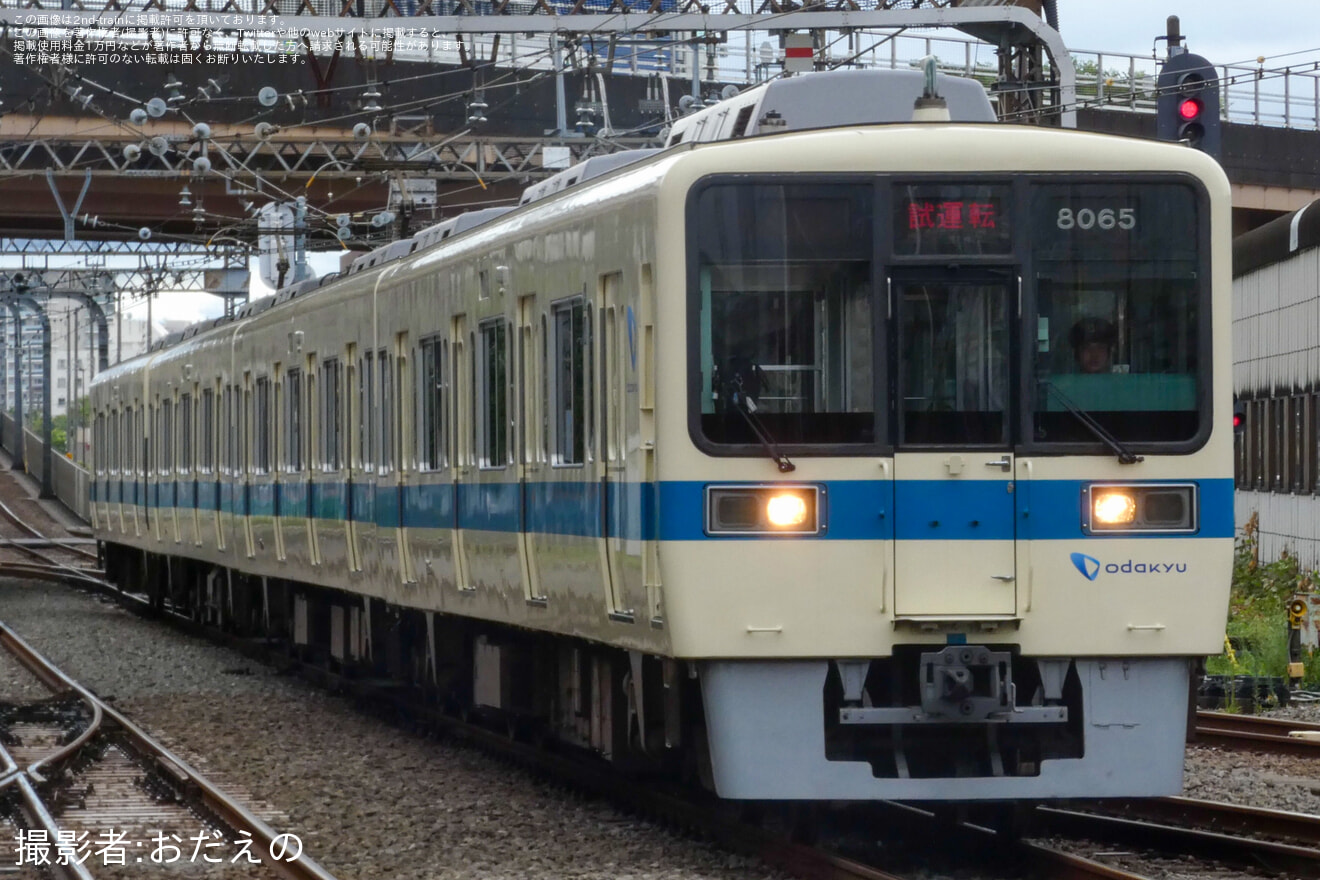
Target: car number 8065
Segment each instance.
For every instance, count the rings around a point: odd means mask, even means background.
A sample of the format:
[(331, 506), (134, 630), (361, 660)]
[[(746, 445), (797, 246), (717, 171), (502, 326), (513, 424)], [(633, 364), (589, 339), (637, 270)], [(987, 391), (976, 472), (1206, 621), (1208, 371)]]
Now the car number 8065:
[(1096, 210), (1089, 208), (1082, 208), (1075, 211), (1070, 208), (1060, 208), (1056, 217), (1056, 227), (1061, 230), (1071, 230), (1075, 229), (1088, 230), (1096, 229), (1106, 231), (1115, 229), (1130, 230), (1136, 226), (1135, 208), (1121, 208), (1117, 209), (1107, 208)]

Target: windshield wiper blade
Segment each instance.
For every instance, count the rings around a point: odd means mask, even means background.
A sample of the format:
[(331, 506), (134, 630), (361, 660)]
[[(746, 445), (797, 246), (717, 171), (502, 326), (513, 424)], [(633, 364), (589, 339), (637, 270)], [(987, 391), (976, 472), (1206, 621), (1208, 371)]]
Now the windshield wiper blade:
[(1090, 415), (1079, 407), (1052, 382), (1045, 379), (1042, 383), (1048, 392), (1053, 394), (1062, 406), (1116, 454), (1120, 464), (1135, 464), (1144, 460), (1143, 456), (1136, 455), (1129, 450)]
[(764, 425), (755, 413), (756, 407), (752, 397), (735, 391), (732, 401), (734, 408), (740, 413), (751, 428), (759, 441), (774, 461), (781, 473), (788, 473), (795, 470), (795, 465), (780, 451)]

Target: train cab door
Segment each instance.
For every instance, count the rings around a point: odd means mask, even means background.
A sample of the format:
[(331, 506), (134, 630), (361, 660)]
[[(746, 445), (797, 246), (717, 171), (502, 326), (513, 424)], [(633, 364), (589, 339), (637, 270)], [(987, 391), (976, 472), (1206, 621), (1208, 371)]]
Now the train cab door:
[[(635, 319), (624, 298), (621, 273), (612, 273), (599, 278), (600, 299), (598, 340), (599, 388), (596, 397), (600, 419), (599, 468), (602, 512), (600, 548), (603, 573), (609, 595), (610, 618), (629, 621), (649, 613), (642, 576), (641, 486), (638, 457), (639, 411)], [(627, 455), (631, 444), (633, 456)]]
[(1017, 612), (1015, 548), (1016, 499), (1012, 447), (1013, 330), (1018, 302), (1004, 271), (949, 268), (911, 271), (890, 279), (892, 349), (895, 353), (897, 441), (894, 463), (895, 563), (895, 614), (899, 619), (1010, 618)]

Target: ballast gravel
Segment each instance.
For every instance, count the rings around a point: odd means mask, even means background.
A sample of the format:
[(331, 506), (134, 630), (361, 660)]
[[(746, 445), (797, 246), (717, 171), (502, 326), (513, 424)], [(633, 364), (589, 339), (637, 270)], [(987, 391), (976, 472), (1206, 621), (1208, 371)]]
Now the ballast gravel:
[[(137, 617), (101, 598), (55, 585), (0, 579), (0, 619), (71, 675), (134, 719), (223, 787), (237, 791), (261, 812), (280, 816), (277, 830), (299, 834), (309, 855), (343, 880), (437, 880), (443, 878), (624, 878), (634, 880), (778, 877), (762, 864), (668, 832), (604, 803), (537, 779), (464, 746), (424, 739), (356, 711), (351, 703), (229, 651)], [(1195, 745), (1188, 747), (1184, 790), (1188, 796), (1320, 814), (1320, 760), (1265, 756)], [(1174, 879), (1224, 876), (1194, 864), (1105, 853), (1101, 858), (1147, 876)], [(40, 691), (25, 672), (0, 655), (0, 700), (32, 699)], [(1320, 703), (1290, 708), (1287, 716), (1320, 722)]]
[[(343, 880), (438, 880), (442, 878), (628, 878), (632, 880), (738, 880), (777, 876), (760, 863), (668, 832), (604, 803), (535, 779), (474, 750), (413, 735), (358, 712), (349, 703), (233, 653), (137, 617), (104, 600), (60, 586), (0, 579), (0, 619), (67, 673), (133, 719), (222, 787), (235, 789), (288, 818), (279, 830), (299, 835), (309, 855)], [(0, 666), (0, 691), (15, 676)]]

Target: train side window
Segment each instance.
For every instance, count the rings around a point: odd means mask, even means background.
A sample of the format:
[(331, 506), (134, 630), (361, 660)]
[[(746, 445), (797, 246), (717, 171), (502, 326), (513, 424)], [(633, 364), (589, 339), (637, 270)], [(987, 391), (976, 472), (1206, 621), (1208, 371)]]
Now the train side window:
[(156, 445), (158, 454), (157, 459), (160, 474), (170, 474), (173, 470), (173, 453), (176, 440), (174, 428), (174, 403), (167, 399), (160, 404), (158, 411), (160, 429)]
[(420, 345), (418, 370), (420, 391), (417, 412), (419, 466), (421, 470), (430, 471), (440, 470), (448, 465), (445, 426), (446, 403), (445, 396), (445, 362), (444, 341), (435, 337), (421, 341)]
[(296, 367), (287, 371), (285, 385), (285, 468), (287, 472), (300, 472), (303, 468), (303, 425), (302, 402), (302, 371)]
[(190, 474), (193, 469), (193, 441), (194, 423), (193, 398), (191, 394), (185, 394), (180, 397), (179, 406), (180, 453), (178, 464), (178, 471), (183, 474)]
[(392, 471), (394, 464), (394, 441), (395, 413), (392, 380), (394, 359), (382, 348), (377, 354), (377, 366), (379, 411), (377, 421), (379, 433), (378, 453), (377, 457), (378, 473), (384, 474)]
[(375, 458), (376, 426), (375, 428), (374, 352), (367, 352), (361, 361), (360, 388), (359, 400), (362, 416), (360, 443), (362, 460), (361, 465), (363, 471), (370, 471), (374, 466)]
[[(342, 399), (344, 403), (344, 420), (342, 424), (346, 467), (353, 470), (360, 469), (361, 463), (363, 436), (363, 420), (362, 406), (365, 401), (365, 394), (361, 382), (362, 364), (361, 359), (354, 356), (355, 347), (350, 345), (345, 362), (345, 381), (342, 387)], [(358, 430), (355, 434), (350, 426), (358, 424)]]
[(154, 407), (148, 404), (148, 414), (147, 418), (150, 426), (153, 440), (152, 447), (149, 447), (148, 459), (146, 463), (146, 469), (151, 472), (159, 472), (161, 465), (160, 439), (163, 434), (163, 427), (161, 423), (161, 405), (158, 397)]
[(479, 341), (480, 353), (478, 359), (480, 369), (477, 377), (479, 465), (484, 468), (501, 468), (509, 465), (509, 425), (508, 390), (509, 382), (507, 324), (503, 317), (481, 323)]
[(321, 456), (321, 467), (323, 471), (334, 472), (340, 470), (341, 462), (342, 408), (340, 395), (339, 362), (337, 358), (329, 358), (322, 363), (321, 370), (322, 417)]
[(269, 474), (271, 467), (271, 388), (270, 377), (259, 377), (255, 383), (252, 419), (252, 473), (257, 474)]
[(201, 473), (209, 474), (213, 472), (215, 455), (215, 440), (214, 436), (215, 422), (214, 414), (215, 394), (213, 388), (202, 389), (200, 408), (199, 451), (199, 469)]
[(584, 300), (581, 296), (553, 304), (551, 311), (551, 334), (547, 344), (551, 362), (545, 378), (549, 385), (550, 413), (550, 460), (554, 466), (582, 465), (585, 460), (587, 412), (587, 342)]
[(225, 433), (223, 466), (226, 474), (233, 474), (237, 472), (237, 447), (238, 415), (235, 410), (235, 386), (231, 384), (225, 387), (223, 405), (223, 421), (227, 428)]

